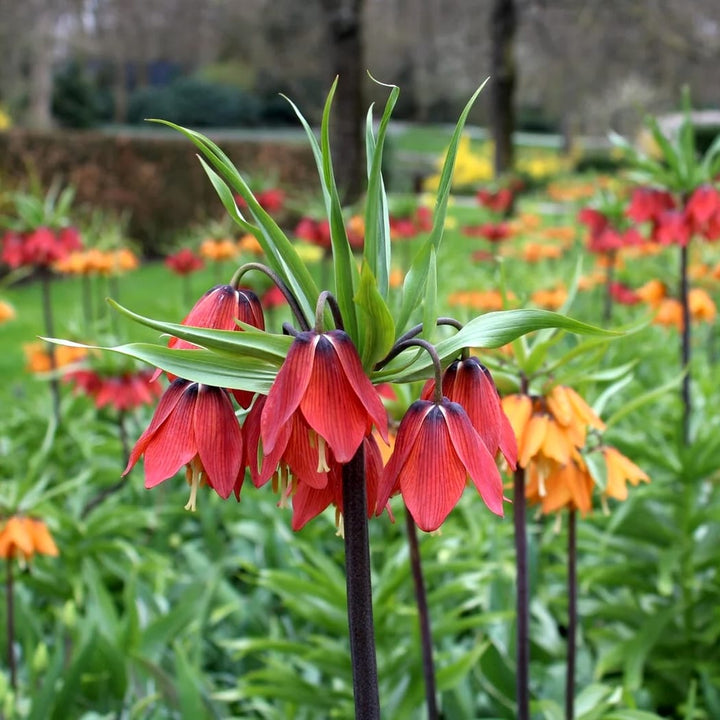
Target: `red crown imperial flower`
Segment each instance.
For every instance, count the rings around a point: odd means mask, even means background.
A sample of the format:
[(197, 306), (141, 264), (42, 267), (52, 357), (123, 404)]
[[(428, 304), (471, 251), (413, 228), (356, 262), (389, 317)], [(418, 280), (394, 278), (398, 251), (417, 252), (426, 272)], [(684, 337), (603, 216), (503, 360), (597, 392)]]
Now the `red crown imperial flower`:
[(336, 460), (341, 463), (349, 462), (374, 424), (387, 442), (387, 414), (378, 394), (363, 370), (360, 358), (349, 336), (340, 329), (323, 333), (305, 331), (297, 335), (267, 397), (261, 419), (261, 436), (265, 455), (273, 453), (291, 418), (297, 411), (317, 435), (318, 472), (327, 471), (326, 446), (330, 448)]
[(393, 453), (385, 468), (378, 493), (376, 512), (383, 509), (391, 495), (400, 492), (408, 509), (419, 528), (427, 532), (436, 530), (459, 500), (469, 476), (489, 509), (497, 515), (503, 516), (503, 497), (501, 477), (493, 459), (462, 406), (443, 398), (441, 403), (420, 399), (411, 405), (400, 424)]
[(185, 465), (191, 488), (190, 500), (185, 508), (195, 510), (197, 490), (201, 481), (207, 483), (224, 499), (228, 498), (243, 467), (243, 441), (240, 428), (228, 393), (220, 388), (204, 385), (177, 378), (169, 387), (159, 402), (150, 424), (135, 444), (123, 475), (127, 475), (143, 454), (144, 458), (146, 488), (151, 488), (173, 476)]

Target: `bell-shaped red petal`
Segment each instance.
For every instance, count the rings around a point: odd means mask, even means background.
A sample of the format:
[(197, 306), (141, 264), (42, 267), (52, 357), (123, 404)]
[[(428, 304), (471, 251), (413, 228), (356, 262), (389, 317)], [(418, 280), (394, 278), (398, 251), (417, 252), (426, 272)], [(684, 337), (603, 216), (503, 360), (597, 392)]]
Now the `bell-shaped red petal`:
[(123, 476), (128, 474), (129, 472), (143, 454), (148, 444), (162, 424), (166, 421), (169, 415), (174, 411), (184, 392), (191, 383), (183, 379), (176, 379), (168, 388), (161, 398), (159, 403), (148, 427), (142, 434), (131, 451), (128, 463), (123, 473)]
[(198, 386), (194, 383), (188, 386), (173, 409), (148, 442), (144, 450), (145, 488), (151, 488), (174, 475), (198, 454), (193, 429), (193, 419)]
[(228, 498), (232, 491), (243, 463), (243, 443), (241, 431), (230, 398), (224, 389), (202, 385), (198, 389), (193, 422), (197, 451), (206, 473), (208, 482), (221, 497)]
[(282, 429), (299, 406), (312, 375), (316, 346), (320, 336), (310, 332), (303, 332), (297, 336), (290, 347), (288, 354), (269, 392), (261, 417), (261, 434), (264, 452), (268, 454), (273, 450)]
[(504, 514), (503, 507), (502, 479), (494, 460), (483, 443), (478, 441), (478, 436), (462, 406), (453, 402), (441, 404), (440, 408), (444, 416), (452, 446), (486, 505), (493, 512), (501, 516)]
[(421, 431), (426, 416), (434, 408), (434, 403), (426, 400), (418, 400), (412, 404), (404, 415), (397, 433), (393, 452), (384, 469), (378, 491), (376, 515), (380, 513), (387, 503), (390, 497), (400, 491), (399, 479), (401, 471), (405, 464)]
[(433, 404), (423, 422), (421, 430), (414, 443), (401, 470), (400, 483), (403, 498), (408, 509), (419, 528), (425, 531), (434, 531), (440, 526), (461, 496), (466, 483), (467, 471), (453, 447), (445, 418), (440, 406)]

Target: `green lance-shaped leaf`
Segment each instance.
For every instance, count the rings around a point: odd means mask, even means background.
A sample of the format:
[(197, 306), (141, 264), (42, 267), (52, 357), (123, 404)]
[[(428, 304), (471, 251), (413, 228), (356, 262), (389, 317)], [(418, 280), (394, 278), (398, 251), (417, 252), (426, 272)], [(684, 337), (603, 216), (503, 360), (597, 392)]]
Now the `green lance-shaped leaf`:
[[(233, 219), (246, 231), (254, 235), (263, 249), (269, 266), (277, 272), (290, 288), (308, 318), (312, 317), (319, 292), (311, 275), (292, 244), (272, 218), (259, 204), (245, 181), (228, 157), (214, 142), (197, 132), (164, 120), (152, 120), (179, 131), (195, 144), (207, 161), (202, 164), (221, 200)], [(236, 205), (227, 184), (243, 198), (258, 226), (255, 226), (245, 220)]]
[(388, 354), (393, 344), (395, 336), (395, 329), (393, 317), (385, 301), (378, 290), (377, 282), (367, 262), (363, 262), (360, 277), (360, 283), (354, 299), (359, 311), (359, 318), (363, 339), (361, 346), (361, 357), (364, 368), (368, 370), (372, 368), (376, 362)]
[(312, 129), (298, 108), (291, 100), (287, 99), (303, 126), (311, 146), (320, 178), (324, 201), (330, 226), (335, 282), (335, 293), (347, 331), (359, 348), (358, 325), (355, 308), (352, 299), (359, 280), (359, 275), (349, 243), (342, 213), (342, 208), (333, 173), (329, 144), (329, 118), (331, 106), (338, 80), (335, 78), (324, 107), (321, 129), (321, 144), (319, 144)]
[(383, 299), (388, 297), (391, 253), (390, 233), (388, 203), (382, 173), (382, 163), (385, 139), (390, 118), (399, 94), (398, 86), (378, 84), (392, 88), (378, 128), (377, 139), (374, 135), (373, 128), (372, 106), (368, 112), (366, 120), (366, 149), (368, 182), (365, 212), (365, 225), (364, 256), (373, 274), (377, 279), (378, 289)]
[(329, 199), (328, 215), (330, 226), (336, 296), (347, 332), (360, 350), (360, 342), (356, 312), (353, 298), (359, 279), (357, 267), (348, 239), (340, 200), (334, 176), (330, 150), (329, 127), (330, 112), (338, 80), (336, 78), (327, 97), (323, 112), (321, 127), (322, 177)]
[[(453, 336), (438, 343), (436, 349), (443, 363), (450, 361), (465, 347), (492, 348), (500, 347), (529, 332), (551, 327), (558, 327), (578, 334), (597, 335), (609, 338), (619, 337), (621, 333), (605, 330), (550, 311), (534, 309), (523, 309), (487, 313), (472, 320)], [(431, 361), (425, 352), (408, 364), (404, 352), (398, 357), (381, 370), (373, 375), (373, 381), (406, 382), (425, 379), (430, 375)]]
[(99, 346), (87, 345), (51, 338), (43, 338), (56, 344), (118, 353), (152, 365), (164, 371), (191, 381), (218, 387), (243, 390), (267, 394), (277, 374), (278, 366), (250, 356), (233, 355), (202, 349), (175, 349), (149, 343), (132, 343), (114, 346)]
[(430, 245), (430, 261), (428, 267), (427, 279), (425, 285), (425, 294), (423, 304), (423, 322), (422, 337), (432, 343), (436, 330), (438, 298), (437, 261), (435, 248)]
[(428, 276), (430, 257), (429, 246), (437, 251), (442, 240), (457, 150), (467, 117), (477, 97), (487, 82), (487, 79), (473, 94), (460, 116), (451, 139), (442, 169), (434, 212), (433, 228), (424, 245), (416, 255), (404, 281), (401, 307), (396, 326), (397, 334), (402, 333), (413, 312), (419, 305), (425, 290), (425, 283)]
[(231, 330), (219, 330), (208, 328), (186, 326), (181, 324), (165, 322), (148, 318), (133, 312), (113, 301), (109, 300), (111, 306), (127, 317), (143, 325), (218, 352), (264, 360), (279, 365), (284, 361), (292, 341), (289, 336), (263, 332), (252, 326), (238, 321), (238, 325), (242, 328), (242, 332)]

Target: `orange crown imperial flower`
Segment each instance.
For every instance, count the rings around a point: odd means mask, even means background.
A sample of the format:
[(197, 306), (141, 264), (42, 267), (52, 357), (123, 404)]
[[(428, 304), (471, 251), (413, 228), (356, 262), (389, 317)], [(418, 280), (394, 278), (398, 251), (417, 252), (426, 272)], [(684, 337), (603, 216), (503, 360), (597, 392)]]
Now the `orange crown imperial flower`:
[(42, 520), (16, 515), (7, 519), (0, 530), (0, 557), (6, 558), (13, 558), (21, 555), (28, 561), (35, 553), (53, 556), (57, 556), (59, 551), (46, 525)]
[(587, 404), (572, 388), (558, 385), (544, 398), (531, 398), (525, 395), (509, 395), (502, 399), (502, 406), (510, 421), (518, 442), (518, 464), (525, 469), (532, 460), (539, 461), (550, 460), (563, 464), (574, 458), (579, 458), (577, 450), (585, 446), (587, 427), (593, 427), (601, 431), (606, 427), (602, 421)]

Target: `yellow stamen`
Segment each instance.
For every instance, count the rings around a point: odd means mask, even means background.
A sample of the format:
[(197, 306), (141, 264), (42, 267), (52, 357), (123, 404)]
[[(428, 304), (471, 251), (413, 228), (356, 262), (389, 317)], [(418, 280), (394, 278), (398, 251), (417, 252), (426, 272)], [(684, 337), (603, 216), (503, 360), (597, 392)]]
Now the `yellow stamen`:
[(335, 522), (337, 530), (336, 531), (336, 536), (344, 539), (344, 520), (342, 515), (340, 512), (339, 508), (335, 508)]
[(202, 467), (197, 458), (194, 458), (188, 466), (189, 472), (188, 474), (191, 488), (189, 501), (184, 507), (184, 509), (194, 512), (196, 511), (197, 493), (203, 473), (202, 471)]
[(326, 450), (326, 443), (323, 437), (317, 435), (318, 443), (318, 461), (317, 472), (320, 473), (324, 472), (328, 472), (330, 469), (327, 463)]
[(538, 476), (538, 493), (540, 497), (544, 497), (547, 495), (547, 491), (545, 483), (545, 474), (543, 471), (539, 471)]

